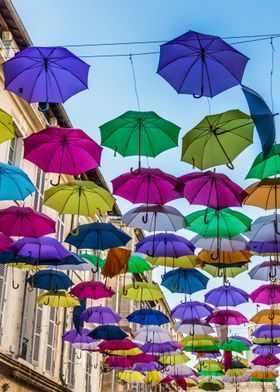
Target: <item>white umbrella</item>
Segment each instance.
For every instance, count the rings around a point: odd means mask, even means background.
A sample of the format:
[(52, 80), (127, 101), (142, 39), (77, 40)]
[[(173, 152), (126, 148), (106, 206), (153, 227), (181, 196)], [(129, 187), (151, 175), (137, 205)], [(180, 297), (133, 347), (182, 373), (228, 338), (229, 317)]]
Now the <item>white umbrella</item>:
[(147, 326), (140, 328), (135, 334), (135, 340), (142, 343), (150, 342), (153, 343), (163, 343), (167, 342), (172, 341), (172, 337), (170, 333), (167, 331), (163, 329), (158, 326)]
[(99, 346), (98, 346), (101, 342), (101, 340), (99, 340), (89, 343), (73, 343), (72, 346), (74, 348), (82, 350), (98, 350), (99, 348)]
[(165, 370), (168, 375), (181, 376), (185, 376), (194, 374), (194, 370), (189, 367), (183, 364), (179, 364), (177, 365), (168, 365), (165, 369)]
[(280, 240), (280, 218), (278, 215), (276, 220), (275, 214), (271, 214), (273, 215), (263, 216), (259, 218), (254, 221), (251, 227), (251, 231), (244, 233), (251, 241), (272, 242)]
[(213, 327), (209, 325), (211, 324), (195, 321), (195, 323), (191, 323), (188, 321), (182, 321), (176, 323), (173, 328), (177, 332), (188, 335), (207, 335), (213, 333), (214, 331)]
[(221, 251), (233, 252), (243, 250), (247, 250), (248, 248), (248, 242), (243, 236), (239, 235), (236, 236), (229, 239), (230, 238), (221, 238), (217, 239), (216, 237), (214, 238), (208, 237), (210, 238), (205, 238), (199, 235), (198, 235), (191, 239), (191, 241), (195, 247), (208, 250), (211, 251), (216, 251), (218, 248)]
[(275, 261), (269, 262), (271, 261), (265, 261), (257, 265), (249, 271), (249, 275), (251, 279), (255, 280), (268, 281), (272, 278), (276, 280), (280, 280), (280, 263)]

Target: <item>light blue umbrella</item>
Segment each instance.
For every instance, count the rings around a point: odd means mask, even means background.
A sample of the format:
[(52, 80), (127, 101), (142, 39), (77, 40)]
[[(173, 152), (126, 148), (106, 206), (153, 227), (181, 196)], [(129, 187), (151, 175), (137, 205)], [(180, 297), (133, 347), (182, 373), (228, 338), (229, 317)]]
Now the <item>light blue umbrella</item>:
[(36, 189), (26, 173), (20, 169), (20, 168), (3, 163), (0, 163), (0, 200), (24, 200), (27, 196), (36, 191)]

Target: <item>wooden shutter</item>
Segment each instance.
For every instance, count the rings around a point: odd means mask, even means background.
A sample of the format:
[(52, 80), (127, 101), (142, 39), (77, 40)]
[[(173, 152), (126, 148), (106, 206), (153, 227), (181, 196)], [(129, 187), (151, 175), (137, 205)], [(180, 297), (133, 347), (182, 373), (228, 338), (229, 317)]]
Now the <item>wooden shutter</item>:
[(4, 306), (6, 298), (6, 280), (7, 270), (5, 266), (1, 264), (0, 265), (0, 344), (1, 342), (3, 331), (3, 322)]
[(51, 307), (50, 309), (49, 318), (49, 322), (48, 335), (47, 344), (46, 361), (45, 370), (52, 373), (54, 369), (54, 357), (55, 347), (54, 348), (55, 341), (55, 335), (56, 329), (55, 327), (56, 309)]
[(75, 357), (76, 351), (70, 343), (68, 346), (68, 366), (67, 379), (67, 383), (73, 386), (74, 386), (75, 382)]
[(87, 353), (86, 360), (86, 387), (85, 392), (91, 392), (92, 390), (91, 382), (92, 364), (92, 355), (89, 353)]
[(32, 363), (36, 364), (37, 366), (39, 362), (40, 350), (40, 345), (41, 335), (42, 323), (43, 305), (39, 304), (38, 303), (36, 307), (35, 322), (34, 335), (33, 339), (32, 356)]

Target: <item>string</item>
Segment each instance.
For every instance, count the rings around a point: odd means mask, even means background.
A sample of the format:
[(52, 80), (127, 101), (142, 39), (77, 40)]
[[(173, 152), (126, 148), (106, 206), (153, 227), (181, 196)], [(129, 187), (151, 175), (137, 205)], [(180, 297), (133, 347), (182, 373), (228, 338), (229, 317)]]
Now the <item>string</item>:
[(272, 113), (274, 113), (274, 109), (273, 94), (273, 81), (274, 63), (274, 54), (275, 50), (273, 42), (273, 38), (272, 36), (270, 40), (271, 50), (271, 64), (270, 81), (270, 91), (271, 105)]
[(132, 71), (134, 86), (135, 94), (137, 102), (138, 110), (139, 112), (140, 110), (140, 104), (139, 97), (138, 93), (137, 84), (136, 78), (134, 65), (133, 60), (132, 54), (130, 54), (129, 58), (130, 60)]

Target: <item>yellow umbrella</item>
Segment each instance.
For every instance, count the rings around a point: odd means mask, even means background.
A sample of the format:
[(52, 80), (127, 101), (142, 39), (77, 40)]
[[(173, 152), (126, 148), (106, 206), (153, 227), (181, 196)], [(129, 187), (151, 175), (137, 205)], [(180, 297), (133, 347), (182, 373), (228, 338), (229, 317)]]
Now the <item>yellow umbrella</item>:
[(255, 323), (258, 324), (280, 324), (280, 309), (266, 309), (259, 311), (257, 314), (252, 317), (250, 321)]
[(162, 356), (159, 358), (159, 362), (165, 365), (170, 365), (174, 366), (175, 365), (182, 364), (186, 363), (190, 361), (190, 359), (186, 354), (182, 353), (178, 354), (172, 355), (166, 355)]
[(132, 356), (137, 355), (143, 353), (138, 347), (127, 350), (111, 350), (106, 352), (111, 355), (126, 356)]
[(249, 367), (248, 359), (243, 357), (241, 357), (237, 355), (233, 357), (232, 360), (241, 362), (244, 366)]
[(139, 382), (144, 380), (144, 377), (140, 372), (128, 370), (126, 370), (119, 372), (117, 375), (118, 378), (126, 382)]
[(196, 335), (192, 336), (187, 336), (180, 341), (180, 344), (185, 346), (186, 345), (192, 344), (195, 345), (215, 345), (218, 341), (218, 339), (217, 338), (212, 336), (199, 335)]
[(49, 291), (47, 292), (42, 294), (38, 296), (37, 301), (38, 303), (43, 305), (47, 305), (51, 307), (73, 307), (81, 305), (79, 299), (69, 294), (64, 291)]
[(12, 267), (20, 269), (32, 270), (33, 269), (37, 270), (46, 268), (49, 266), (47, 265), (35, 265), (24, 263), (20, 263), (14, 262), (16, 263), (11, 263), (5, 264), (9, 267)]
[(273, 337), (273, 339), (269, 338), (254, 338), (252, 341), (253, 344), (258, 345), (265, 345), (276, 344), (280, 344), (280, 337)]
[(197, 382), (194, 380), (190, 378), (185, 377), (185, 381), (187, 385), (187, 387), (192, 388), (192, 387), (196, 387), (197, 386)]
[(119, 292), (120, 295), (127, 299), (133, 300), (148, 301), (152, 301), (157, 300), (163, 298), (163, 294), (158, 284), (153, 283), (139, 282), (133, 282), (133, 284), (130, 284), (123, 287)]
[(4, 110), (0, 109), (0, 143), (2, 143), (15, 137), (15, 134), (14, 129), (12, 116), (11, 116), (7, 113)]
[(232, 377), (238, 377), (243, 375), (248, 369), (246, 368), (237, 368), (233, 369), (228, 369), (225, 374), (227, 375), (225, 376)]
[(155, 266), (161, 266), (173, 268), (179, 268), (177, 267), (186, 268), (191, 268), (195, 267), (199, 264), (200, 260), (198, 259), (196, 255), (188, 255), (177, 258), (167, 257), (147, 257), (145, 260)]
[(145, 377), (144, 380), (146, 383), (150, 383), (157, 384), (161, 381), (162, 377), (159, 371), (155, 370), (148, 372)]
[(197, 387), (207, 391), (218, 391), (224, 389), (224, 384), (220, 381), (216, 379), (208, 378), (210, 379), (205, 379), (199, 382), (199, 383), (197, 386)]
[(217, 360), (211, 359), (204, 359), (200, 361), (195, 365), (195, 368), (200, 371), (203, 370), (210, 372), (217, 372), (223, 370), (223, 364), (216, 361)]

